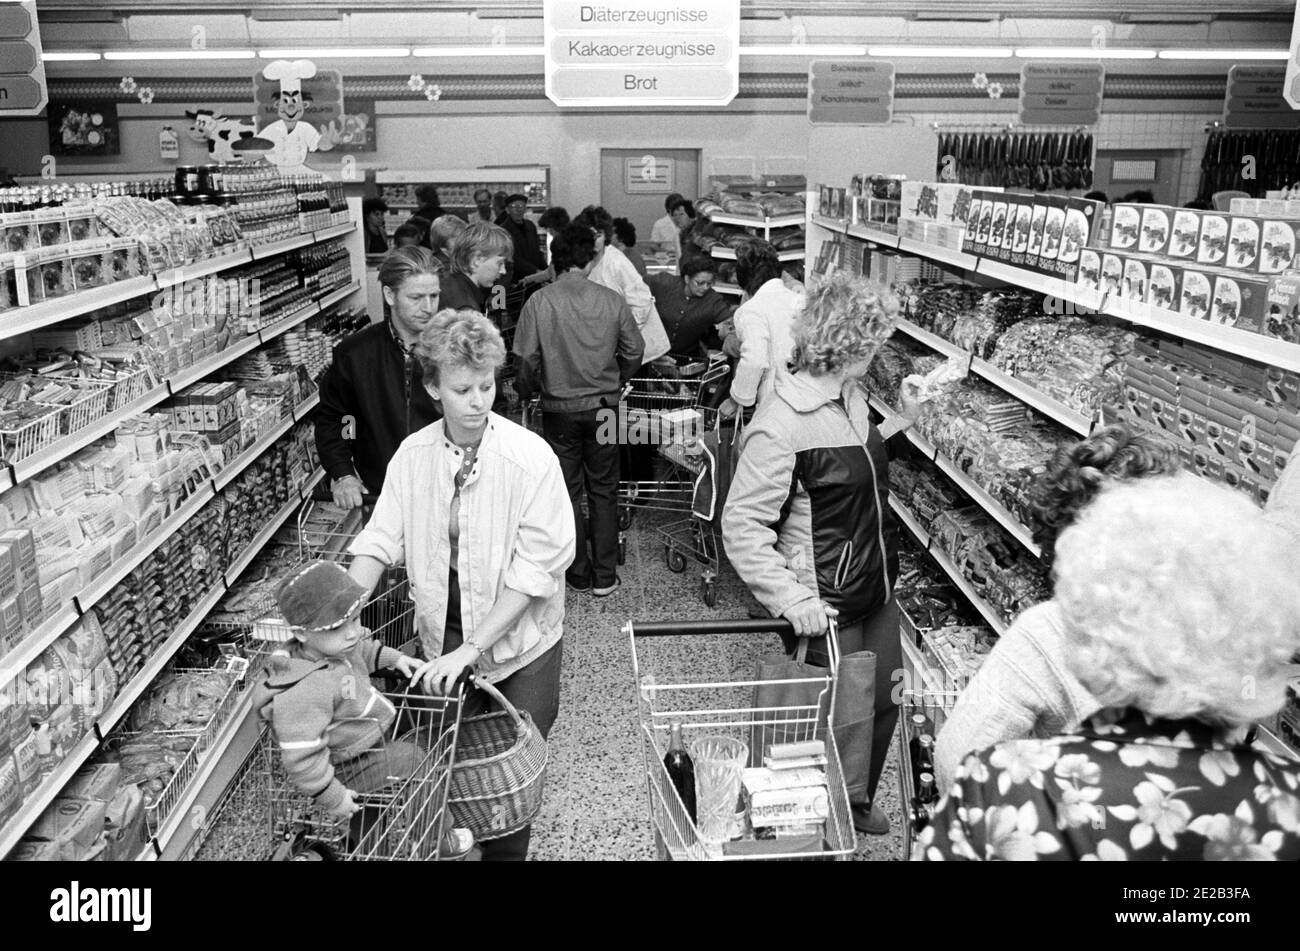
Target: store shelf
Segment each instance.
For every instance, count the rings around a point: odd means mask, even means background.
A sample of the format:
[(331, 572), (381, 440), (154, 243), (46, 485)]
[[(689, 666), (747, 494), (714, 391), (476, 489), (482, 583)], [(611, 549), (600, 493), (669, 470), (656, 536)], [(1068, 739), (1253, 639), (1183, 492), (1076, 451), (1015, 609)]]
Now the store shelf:
[(929, 534), (921, 525), (914, 514), (892, 494), (889, 497), (890, 506), (894, 513), (918, 542), (927, 550), (931, 547), (932, 540)]
[(183, 503), (154, 531), (122, 558), (114, 561), (111, 567), (74, 597), (80, 613), (84, 614), (95, 604), (133, 571), (165, 541), (173, 535), (208, 502), (214, 498), (216, 493), (210, 482), (206, 482)]
[(805, 213), (790, 214), (773, 217), (756, 217), (728, 214), (724, 212), (706, 215), (713, 223), (768, 229), (805, 224)]
[(1006, 393), (1025, 403), (1038, 412), (1059, 423), (1079, 435), (1088, 436), (1095, 424), (1095, 420), (1060, 402), (1042, 393), (1037, 389), (998, 369), (982, 358), (973, 357), (971, 370)]
[[(928, 459), (933, 461), (938, 454), (937, 448), (922, 436), (915, 432), (914, 428), (910, 427), (902, 431), (904, 436), (920, 452)], [(898, 413), (879, 398), (873, 395), (868, 395), (869, 405), (886, 420), (894, 420), (898, 419)]]
[(934, 350), (947, 356), (967, 360), (969, 366), (971, 356), (970, 352), (937, 335), (925, 330), (905, 319), (898, 319), (896, 329), (929, 347)]
[[(925, 693), (932, 695), (946, 695), (952, 692), (946, 689), (935, 668), (927, 662), (921, 650), (910, 637), (903, 635), (904, 628), (900, 628), (900, 638), (905, 668), (910, 666), (910, 670), (920, 678), (920, 685)], [(905, 689), (914, 689), (917, 685), (916, 680), (902, 684)]]
[(355, 281), (348, 286), (329, 293), (319, 299), (318, 304), (320, 311), (322, 312), (345, 300), (362, 289), (361, 283)]
[(1104, 292), (1081, 287), (1072, 282), (986, 258), (980, 257), (977, 272), (982, 275), (1074, 304), (1076, 309), (1087, 312), (1101, 310), (1105, 296)]
[(291, 238), (256, 246), (252, 250), (252, 260), (261, 261), (316, 243), (315, 232), (308, 232)]
[(737, 285), (725, 283), (715, 283), (714, 288), (718, 293), (739, 296), (743, 296), (743, 290)]
[(203, 278), (227, 269), (250, 263), (255, 259), (252, 249), (245, 249), (237, 252), (189, 265), (181, 266), (156, 274), (156, 282), (159, 289), (169, 288), (186, 282)]
[(959, 251), (926, 244), (922, 242), (907, 238), (899, 238), (897, 246), (901, 252), (923, 256), (942, 264), (970, 272), (975, 272), (982, 259), (975, 256)]
[(6, 856), (99, 746), (99, 741), (92, 728), (70, 751), (68, 755), (42, 782), (33, 795), (25, 799), (18, 809), (0, 829), (0, 858)]
[(99, 309), (157, 291), (159, 286), (153, 275), (122, 281), (54, 300), (19, 308), (0, 314), (0, 340), (35, 331), (47, 326), (90, 313)]
[(225, 576), (227, 588), (233, 586), (236, 580), (299, 506), (304, 498), (320, 481), (324, 475), (323, 470), (318, 470), (298, 490), (298, 495), (290, 498), (259, 532), (241, 555), (233, 561)]
[[(709, 251), (714, 258), (726, 260), (737, 260), (736, 253), (734, 249), (721, 245), (715, 245)], [(778, 251), (778, 258), (779, 262), (785, 262), (804, 259), (805, 253), (801, 248), (800, 250)]]
[(280, 438), (290, 431), (296, 423), (292, 412), (271, 430), (219, 471), (213, 481), (214, 488), (218, 491), (223, 490), (241, 474), (247, 467)]
[(356, 224), (350, 221), (349, 222), (316, 231), (314, 234), (314, 241), (317, 243), (336, 238), (345, 236), (356, 230)]
[(264, 344), (290, 330), (316, 314), (320, 313), (320, 304), (314, 301), (313, 302), (285, 318), (259, 329), (254, 336), (258, 341), (259, 345)]
[(293, 420), (297, 423), (303, 422), (319, 405), (320, 401), (320, 396), (318, 390), (299, 404), (291, 409)]
[(0, 661), (0, 691), (4, 688), (51, 644), (74, 624), (79, 616), (74, 605), (70, 602), (59, 610), (54, 616), (44, 622), (9, 651)]

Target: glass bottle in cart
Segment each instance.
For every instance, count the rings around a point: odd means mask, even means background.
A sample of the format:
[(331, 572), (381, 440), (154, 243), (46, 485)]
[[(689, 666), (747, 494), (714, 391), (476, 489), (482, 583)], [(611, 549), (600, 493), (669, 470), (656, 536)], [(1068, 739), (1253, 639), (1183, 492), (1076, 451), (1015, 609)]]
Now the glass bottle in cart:
[(696, 801), (694, 764), (684, 745), (681, 722), (672, 721), (669, 748), (664, 760), (664, 765), (689, 817), (692, 822), (696, 821)]
[(933, 776), (934, 770), (934, 760), (933, 756), (934, 740), (929, 734), (925, 734), (920, 737), (918, 745), (919, 749), (917, 758), (913, 765), (915, 773), (920, 782), (926, 774)]

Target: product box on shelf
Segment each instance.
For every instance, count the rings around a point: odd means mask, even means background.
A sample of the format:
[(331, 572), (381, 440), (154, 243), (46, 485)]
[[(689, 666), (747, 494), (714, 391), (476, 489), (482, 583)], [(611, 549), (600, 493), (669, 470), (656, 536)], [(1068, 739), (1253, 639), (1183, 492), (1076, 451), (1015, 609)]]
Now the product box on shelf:
[(1029, 200), (1020, 200), (1017, 205), (1010, 252), (1010, 263), (1015, 266), (1024, 267), (1027, 262), (1027, 252), (1032, 219), (1033, 202)]
[(1113, 205), (1113, 213), (1110, 240), (1110, 248), (1114, 250), (1136, 252), (1138, 248), (1141, 235), (1141, 222), (1143, 205), (1120, 203)]
[(1172, 258), (1183, 260), (1196, 258), (1199, 241), (1201, 224), (1200, 211), (1188, 209), (1173, 209), (1168, 247), (1165, 253)]
[(1294, 343), (1300, 343), (1300, 271), (1287, 271), (1272, 278), (1266, 293), (1265, 314), (1261, 329), (1264, 335)]
[(991, 204), (991, 213), (989, 227), (986, 232), (982, 232), (981, 237), (984, 247), (982, 254), (993, 259), (1001, 260), (1001, 247), (1008, 215), (1008, 196), (995, 196)]
[(1134, 256), (1130, 256), (1125, 259), (1122, 281), (1120, 287), (1120, 297), (1129, 301), (1140, 302), (1145, 301), (1147, 285), (1149, 278), (1147, 261)]
[[(1039, 270), (1058, 276), (1069, 282), (1076, 281), (1081, 250), (1089, 245), (1093, 229), (1096, 224), (1103, 206), (1100, 202), (1071, 197), (1064, 199), (1064, 215), (1055, 261), (1045, 268), (1040, 265)], [(1044, 230), (1051, 227), (1050, 216)]]
[(1227, 262), (1231, 230), (1229, 216), (1212, 212), (1203, 212), (1201, 216), (1201, 235), (1196, 260), (1198, 264), (1210, 266), (1225, 266)]
[(1057, 274), (1057, 260), (1063, 246), (1066, 211), (1066, 200), (1057, 196), (1049, 196), (1053, 199), (1047, 206), (1044, 223), (1042, 243), (1040, 247), (1038, 261), (1034, 269), (1041, 273), (1049, 275)]
[(1148, 305), (1173, 312), (1178, 306), (1181, 270), (1173, 265), (1152, 262), (1149, 267), (1148, 287), (1145, 300)]
[(1300, 246), (1300, 221), (1288, 220), (1266, 219), (1260, 223), (1260, 250), (1258, 260), (1258, 271), (1265, 274), (1276, 274), (1284, 272), (1293, 266), (1297, 250)]
[(1142, 206), (1140, 222), (1140, 231), (1136, 250), (1142, 254), (1161, 255), (1166, 254), (1171, 240), (1171, 216), (1173, 209), (1155, 204)]
[(1102, 253), (1096, 249), (1086, 248), (1081, 251), (1076, 285), (1081, 289), (1099, 292), (1102, 288)]
[(1226, 260), (1226, 266), (1233, 270), (1252, 272), (1258, 270), (1260, 243), (1260, 222), (1252, 217), (1238, 216), (1230, 219), (1229, 230), (1229, 248)]
[(1101, 280), (1102, 288), (1108, 295), (1117, 297), (1121, 294), (1124, 266), (1124, 255), (1112, 252), (1106, 252), (1101, 255)]
[(1041, 195), (1035, 195), (1031, 210), (1030, 228), (1026, 243), (1025, 258), (1025, 266), (1031, 270), (1037, 268), (1038, 262), (1042, 247), (1049, 197)]
[(1179, 308), (1179, 312), (1185, 316), (1200, 320), (1208, 318), (1213, 296), (1213, 274), (1201, 269), (1185, 268), (1183, 272)]
[(977, 190), (972, 193), (972, 198), (968, 214), (967, 226), (964, 233), (962, 249), (965, 253), (978, 255), (982, 253), (983, 243), (980, 239), (981, 230), (986, 212), (991, 216), (991, 198), (987, 192), (981, 190)]
[(1228, 274), (1221, 273), (1215, 276), (1213, 302), (1209, 317), (1211, 322), (1223, 324), (1256, 333), (1262, 333), (1267, 313), (1270, 278), (1263, 276)]

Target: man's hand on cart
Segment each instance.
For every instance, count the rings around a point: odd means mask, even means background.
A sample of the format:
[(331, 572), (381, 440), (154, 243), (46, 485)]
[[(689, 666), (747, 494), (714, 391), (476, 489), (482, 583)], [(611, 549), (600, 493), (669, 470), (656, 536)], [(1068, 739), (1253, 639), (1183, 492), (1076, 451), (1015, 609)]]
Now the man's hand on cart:
[(333, 481), (331, 485), (333, 502), (338, 506), (348, 509), (360, 507), (363, 503), (364, 485), (358, 477), (351, 475)]
[(837, 611), (819, 599), (813, 598), (798, 603), (785, 610), (782, 615), (793, 625), (793, 633), (800, 637), (814, 637), (824, 635), (828, 628), (828, 619), (837, 615)]
[(724, 418), (729, 419), (736, 416), (740, 408), (738, 404), (730, 398), (726, 398), (718, 408), (719, 415)]
[(399, 673), (409, 679), (413, 679), (422, 666), (421, 662), (413, 657), (403, 654), (399, 659), (394, 666)]
[(436, 659), (426, 662), (417, 668), (412, 679), (412, 686), (417, 687), (422, 685), (430, 693), (441, 695), (449, 695), (458, 679), (479, 659), (479, 652), (470, 644), (463, 644), (455, 650)]
[(355, 802), (355, 793), (350, 789), (345, 789), (343, 795), (338, 804), (329, 810), (329, 815), (338, 819), (347, 819), (360, 810), (361, 806)]

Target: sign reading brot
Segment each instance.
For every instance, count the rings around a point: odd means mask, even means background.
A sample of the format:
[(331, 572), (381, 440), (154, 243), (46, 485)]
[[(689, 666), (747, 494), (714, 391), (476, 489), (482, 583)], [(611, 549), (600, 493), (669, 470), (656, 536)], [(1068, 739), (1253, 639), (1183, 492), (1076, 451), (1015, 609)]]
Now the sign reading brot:
[(738, 91), (740, 0), (686, 0), (666, 5), (659, 0), (555, 0), (544, 5), (546, 94), (559, 106), (612, 107), (719, 106), (729, 104)]

